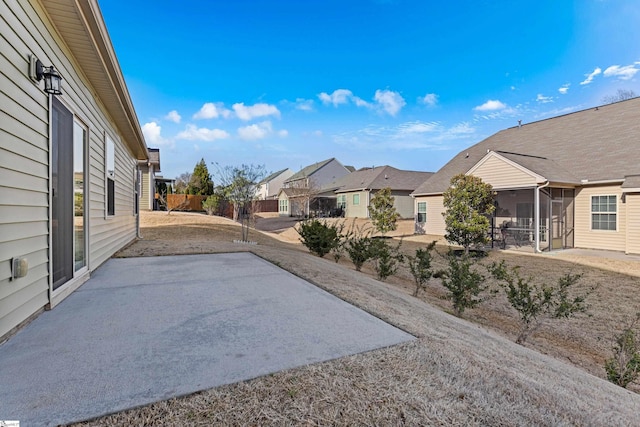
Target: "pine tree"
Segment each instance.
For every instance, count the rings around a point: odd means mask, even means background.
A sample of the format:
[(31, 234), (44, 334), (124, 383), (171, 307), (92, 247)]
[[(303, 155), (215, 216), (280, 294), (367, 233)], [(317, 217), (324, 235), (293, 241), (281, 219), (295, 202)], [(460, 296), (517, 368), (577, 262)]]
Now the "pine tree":
[(195, 166), (188, 187), (188, 193), (194, 195), (209, 195), (213, 194), (213, 182), (211, 176), (208, 171), (205, 160), (202, 158)]

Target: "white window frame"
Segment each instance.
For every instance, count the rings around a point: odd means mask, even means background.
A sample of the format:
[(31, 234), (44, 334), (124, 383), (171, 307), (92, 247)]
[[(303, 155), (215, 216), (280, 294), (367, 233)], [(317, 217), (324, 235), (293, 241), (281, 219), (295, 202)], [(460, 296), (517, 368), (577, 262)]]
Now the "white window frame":
[[(590, 215), (591, 231), (602, 232), (617, 232), (619, 227), (618, 222), (618, 196), (614, 194), (603, 194), (601, 195), (592, 195), (590, 202)], [(615, 229), (594, 228), (594, 223), (593, 219), (594, 215), (613, 215), (615, 218)], [(605, 197), (609, 199), (613, 198), (614, 201), (615, 211), (608, 211), (598, 210), (594, 211), (594, 198), (603, 198)], [(607, 206), (609, 206), (609, 201), (607, 201)], [(600, 207), (602, 205), (599, 203)]]
[[(418, 201), (416, 207), (416, 222), (420, 224), (426, 224), (427, 216), (427, 202), (425, 201)], [(420, 215), (423, 214), (424, 216), (424, 221), (420, 221)], [(422, 204), (424, 207), (424, 212), (420, 212), (420, 208)]]
[[(116, 216), (115, 201), (115, 186), (116, 188), (115, 167), (116, 164), (115, 159), (115, 142), (113, 138), (111, 138), (109, 134), (105, 132), (104, 145), (104, 187), (105, 191), (104, 198), (105, 196), (104, 214), (105, 218), (110, 218)], [(113, 181), (113, 205), (113, 213), (109, 213), (109, 180)], [(109, 146), (113, 147), (112, 159), (110, 159)], [(109, 171), (109, 165), (112, 160), (113, 166), (113, 170)]]
[(359, 206), (360, 202), (360, 195), (358, 192), (357, 194), (353, 194), (352, 198), (352, 202), (354, 206)]

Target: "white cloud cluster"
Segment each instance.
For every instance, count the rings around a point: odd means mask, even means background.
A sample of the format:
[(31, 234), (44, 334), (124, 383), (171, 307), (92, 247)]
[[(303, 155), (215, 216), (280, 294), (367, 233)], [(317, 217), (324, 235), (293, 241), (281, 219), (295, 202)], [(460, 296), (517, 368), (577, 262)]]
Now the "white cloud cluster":
[(406, 103), (402, 96), (397, 92), (392, 91), (388, 90), (377, 90), (375, 93), (374, 99), (388, 114), (392, 116), (396, 116), (399, 111), (406, 105)]
[(542, 94), (537, 94), (536, 100), (537, 102), (542, 104), (549, 103), (553, 102), (553, 97), (545, 96)]
[(356, 96), (350, 90), (346, 89), (338, 89), (330, 94), (323, 92), (318, 95), (318, 98), (326, 105), (331, 104), (335, 107), (352, 102), (358, 106), (366, 106), (369, 104), (367, 102)]
[(238, 135), (240, 139), (247, 140), (257, 140), (262, 139), (273, 132), (272, 125), (270, 121), (265, 121), (260, 123), (238, 128)]
[(280, 117), (280, 112), (276, 106), (263, 103), (258, 103), (251, 106), (245, 106), (244, 103), (237, 103), (232, 106), (235, 113), (238, 118), (244, 121), (249, 121), (255, 118), (269, 116), (273, 116)]
[(586, 74), (585, 75), (586, 79), (581, 82), (580, 81), (580, 85), (587, 85), (591, 83), (595, 77), (602, 73), (602, 70), (598, 67), (596, 67), (592, 73)]
[(181, 116), (180, 115), (176, 110), (171, 110), (165, 117), (165, 119), (175, 123), (179, 124), (181, 120)]
[(565, 83), (567, 84), (562, 85), (558, 90), (559, 93), (563, 95), (567, 94), (570, 86), (570, 83)]
[(505, 104), (498, 100), (489, 100), (484, 103), (484, 104), (474, 107), (474, 110), (477, 111), (485, 112), (490, 111), (496, 111), (501, 110), (506, 108), (506, 104)]
[(224, 107), (222, 103), (213, 103), (209, 102), (204, 104), (198, 112), (193, 115), (193, 119), (201, 119), (228, 118), (231, 116), (232, 112)]
[(424, 96), (419, 98), (419, 101), (425, 105), (434, 106), (438, 103), (438, 99), (439, 97), (437, 94), (433, 93), (429, 93)]
[(314, 103), (314, 101), (301, 98), (297, 98), (295, 102), (295, 108), (299, 110), (306, 111), (313, 111)]
[(633, 78), (640, 70), (640, 62), (635, 62), (634, 64), (626, 65), (627, 66), (613, 65), (606, 69), (603, 74), (606, 77), (616, 77), (622, 80), (629, 80)]
[(331, 94), (324, 92), (320, 93), (318, 97), (324, 105), (332, 105), (336, 107), (347, 104), (352, 103), (358, 107), (374, 108), (378, 107), (383, 111), (392, 116), (396, 116), (399, 111), (407, 104), (404, 98), (397, 92), (389, 90), (376, 90), (373, 98), (376, 103), (370, 103), (355, 95), (349, 89), (336, 89)]
[(157, 146), (160, 145), (164, 145), (168, 142), (161, 136), (161, 127), (157, 123), (152, 121), (152, 122), (145, 123), (142, 127), (142, 131), (147, 145), (153, 145)]
[(216, 140), (225, 139), (230, 137), (229, 133), (221, 129), (198, 128), (198, 127), (192, 124), (189, 124), (184, 131), (177, 134), (176, 139), (193, 140), (211, 142)]

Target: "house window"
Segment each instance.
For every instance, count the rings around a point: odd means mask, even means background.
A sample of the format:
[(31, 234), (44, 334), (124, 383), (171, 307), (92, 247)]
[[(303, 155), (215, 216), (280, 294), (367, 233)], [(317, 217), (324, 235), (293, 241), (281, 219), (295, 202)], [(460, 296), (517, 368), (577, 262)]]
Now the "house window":
[(426, 210), (426, 202), (418, 202), (417, 205), (417, 222), (420, 223), (426, 223), (426, 215), (427, 217)]
[(359, 205), (360, 201), (360, 194), (354, 194), (353, 197), (353, 204), (354, 206)]
[(288, 211), (288, 200), (286, 199), (280, 199), (279, 202), (279, 212), (282, 213), (287, 213)]
[(106, 176), (106, 215), (111, 216), (115, 215), (115, 145), (112, 139), (108, 136), (106, 136), (105, 158)]
[(337, 208), (346, 209), (346, 195), (342, 194), (344, 195), (338, 195), (337, 198)]
[(591, 201), (592, 230), (616, 230), (617, 220), (617, 197), (614, 195), (606, 195), (602, 196), (592, 196)]

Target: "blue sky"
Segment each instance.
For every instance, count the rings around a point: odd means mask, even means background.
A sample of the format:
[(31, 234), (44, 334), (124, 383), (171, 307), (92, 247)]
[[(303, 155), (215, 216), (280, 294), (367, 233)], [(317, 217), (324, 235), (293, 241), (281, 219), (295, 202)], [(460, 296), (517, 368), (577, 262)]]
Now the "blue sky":
[(163, 176), (172, 177), (191, 170), (201, 158), (221, 165), (264, 164), (269, 172), (288, 167), (296, 171), (309, 164), (332, 157), (357, 168), (387, 164), (401, 169), (436, 171), (456, 153), (502, 129), (599, 105), (605, 95), (614, 95), (618, 89), (631, 90), (640, 95), (640, 5), (637, 0), (509, 0), (428, 1), (424, 0), (100, 0), (101, 9), (149, 147), (160, 147)]

